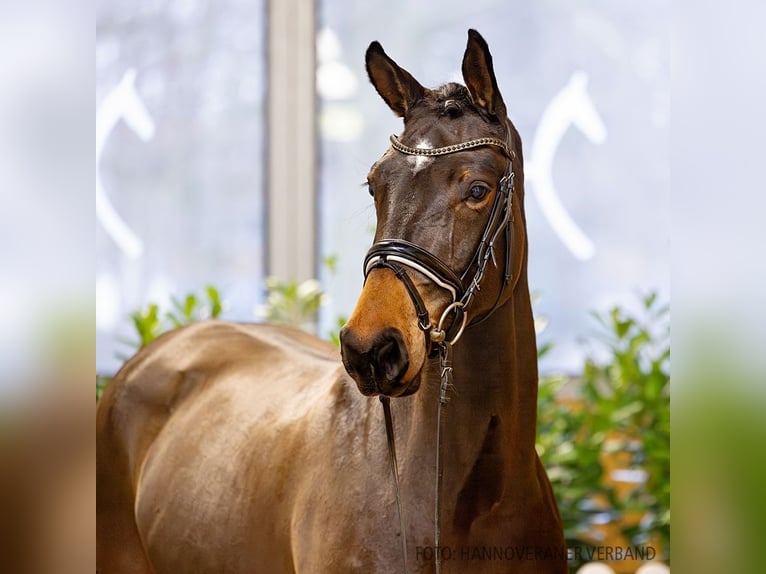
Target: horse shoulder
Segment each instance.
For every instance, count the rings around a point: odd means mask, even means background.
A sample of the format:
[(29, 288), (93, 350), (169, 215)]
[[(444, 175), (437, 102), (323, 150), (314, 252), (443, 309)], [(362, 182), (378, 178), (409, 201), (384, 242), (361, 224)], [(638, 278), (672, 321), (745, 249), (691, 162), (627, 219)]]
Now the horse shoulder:
[[(343, 410), (357, 397), (341, 364), (337, 348), (296, 330), (267, 326), (212, 322), (196, 324), (167, 334), (142, 350), (121, 369), (99, 405), (100, 432), (110, 437), (111, 464), (130, 476), (126, 488), (133, 493), (136, 519), (153, 562), (175, 563), (190, 556), (168, 554), (177, 539), (199, 539), (198, 547), (228, 548), (228, 555), (242, 560), (253, 553), (279, 569), (288, 570), (293, 560), (290, 539), (291, 525), (299, 499), (304, 498), (327, 478), (307, 474), (308, 459), (332, 456), (333, 435), (351, 435), (353, 423)], [(207, 549), (211, 560), (216, 552)]]

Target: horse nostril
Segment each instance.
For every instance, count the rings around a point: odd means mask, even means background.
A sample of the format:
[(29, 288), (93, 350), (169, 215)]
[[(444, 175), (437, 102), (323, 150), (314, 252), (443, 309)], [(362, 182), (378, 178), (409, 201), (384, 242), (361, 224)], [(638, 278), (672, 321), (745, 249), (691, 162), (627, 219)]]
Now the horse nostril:
[(364, 390), (374, 390), (387, 394), (393, 391), (395, 387), (401, 384), (401, 379), (409, 367), (409, 357), (402, 334), (398, 329), (388, 328), (374, 338), (372, 344), (368, 344), (357, 338), (350, 330), (343, 328), (340, 333), (341, 352), (345, 368)]
[(374, 363), (380, 378), (388, 382), (398, 382), (407, 370), (409, 365), (408, 355), (401, 332), (396, 329), (387, 329), (380, 337), (378, 343), (373, 349)]
[(356, 373), (363, 373), (366, 369), (367, 362), (365, 350), (361, 348), (361, 342), (350, 333), (348, 327), (343, 327), (339, 333), (339, 338), (343, 363), (346, 369), (352, 377)]
[(344, 326), (340, 329), (339, 334), (339, 340), (342, 352), (344, 344), (344, 339), (346, 339), (348, 334), (349, 330), (348, 326)]

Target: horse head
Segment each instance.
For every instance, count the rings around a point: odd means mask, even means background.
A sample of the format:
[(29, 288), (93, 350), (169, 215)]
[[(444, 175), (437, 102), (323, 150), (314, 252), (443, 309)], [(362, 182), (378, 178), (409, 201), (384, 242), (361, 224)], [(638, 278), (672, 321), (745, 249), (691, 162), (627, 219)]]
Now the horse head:
[(391, 136), (391, 146), (372, 167), (367, 178), (369, 190), (374, 199), (377, 221), (374, 243), (365, 261), (365, 284), (354, 311), (340, 334), (344, 366), (364, 395), (404, 396), (417, 391), (426, 360), (438, 345), (453, 342), (462, 334), (462, 328), (484, 317), (508, 299), (523, 260), (524, 231), (519, 198), (522, 186), (520, 137), (508, 117), (497, 83), (487, 42), (475, 31), (470, 29), (462, 66), (464, 85), (449, 83), (433, 90), (425, 88), (408, 72), (396, 64), (376, 41), (366, 51), (366, 67), (371, 83), (393, 112), (404, 119), (404, 129), (399, 137)]

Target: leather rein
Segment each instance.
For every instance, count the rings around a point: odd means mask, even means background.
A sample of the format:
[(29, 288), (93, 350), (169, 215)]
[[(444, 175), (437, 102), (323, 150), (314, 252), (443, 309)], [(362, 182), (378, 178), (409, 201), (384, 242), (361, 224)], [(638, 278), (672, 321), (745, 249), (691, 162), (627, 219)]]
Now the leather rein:
[[(508, 167), (498, 183), (497, 190), (487, 224), (476, 249), (465, 271), (460, 275), (435, 255), (413, 243), (399, 239), (384, 239), (375, 243), (367, 253), (364, 264), (364, 280), (376, 268), (389, 268), (403, 284), (416, 310), (419, 328), (424, 332), (429, 358), (438, 353), (440, 359), (441, 377), (439, 400), (437, 407), (435, 499), (434, 506), (434, 557), (436, 574), (441, 573), (440, 540), (440, 495), (442, 482), (441, 449), (442, 410), (449, 400), (448, 392), (452, 387), (452, 346), (459, 340), (468, 324), (468, 309), (481, 284), (490, 260), (496, 268), (495, 242), (504, 234), (506, 243), (502, 286), (494, 305), (487, 314), (469, 324), (475, 325), (489, 317), (499, 305), (512, 277), (511, 266), (513, 227), (512, 205), (514, 172), (512, 163), (516, 156), (508, 141), (485, 137), (443, 147), (426, 149), (409, 147), (401, 143), (393, 134), (389, 139), (394, 150), (407, 155), (437, 157), (487, 146), (498, 147), (508, 159)], [(404, 573), (408, 573), (404, 515), (402, 511), (394, 432), (389, 397), (381, 395), (387, 437), (390, 465), (393, 478), (397, 509), (401, 532), (400, 538)], [(405, 268), (417, 271), (438, 287), (450, 293), (452, 300), (446, 307), (437, 323), (432, 322), (422, 297)], [(474, 268), (473, 277), (465, 281)], [(455, 314), (451, 322), (447, 324), (451, 314)]]

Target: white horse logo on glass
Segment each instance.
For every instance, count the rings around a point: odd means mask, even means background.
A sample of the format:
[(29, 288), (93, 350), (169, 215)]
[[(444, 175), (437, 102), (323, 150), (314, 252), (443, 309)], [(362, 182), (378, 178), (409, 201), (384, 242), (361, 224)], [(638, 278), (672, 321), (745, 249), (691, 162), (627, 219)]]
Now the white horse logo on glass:
[(138, 259), (143, 254), (143, 242), (117, 212), (102, 186), (99, 173), (99, 167), (103, 149), (110, 134), (121, 119), (144, 141), (151, 140), (155, 131), (155, 125), (135, 87), (136, 71), (130, 68), (124, 75), (121, 81), (105, 98), (97, 110), (96, 123), (96, 215), (105, 230), (124, 254), (131, 259)]
[(595, 253), (595, 248), (593, 243), (571, 218), (558, 197), (554, 185), (552, 175), (553, 160), (563, 137), (570, 125), (575, 125), (593, 144), (600, 144), (605, 140), (607, 133), (606, 128), (596, 109), (587, 91), (588, 78), (584, 72), (579, 71), (574, 73), (569, 81), (552, 99), (544, 111), (534, 135), (530, 153), (525, 163), (525, 177), (544, 215), (558, 237), (571, 253), (579, 260), (589, 260)]

